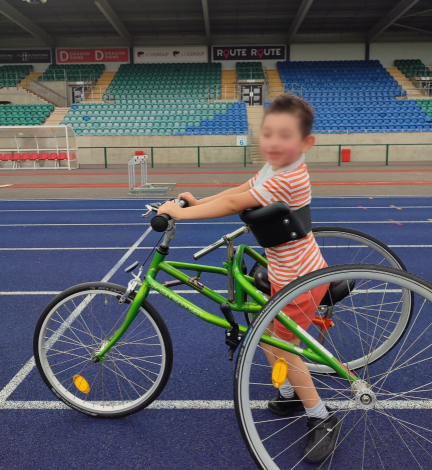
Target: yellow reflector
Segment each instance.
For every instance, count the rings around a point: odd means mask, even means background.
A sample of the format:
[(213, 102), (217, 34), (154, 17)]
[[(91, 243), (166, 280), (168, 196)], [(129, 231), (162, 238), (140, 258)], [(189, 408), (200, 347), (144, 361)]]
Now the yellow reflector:
[(79, 375), (76, 375), (72, 377), (75, 385), (78, 389), (80, 391), (86, 394), (88, 394), (90, 391), (90, 387), (88, 383), (83, 377)]
[(275, 388), (280, 388), (287, 378), (288, 369), (288, 365), (285, 359), (283, 358), (279, 358), (275, 363), (273, 367), (272, 374), (272, 381)]

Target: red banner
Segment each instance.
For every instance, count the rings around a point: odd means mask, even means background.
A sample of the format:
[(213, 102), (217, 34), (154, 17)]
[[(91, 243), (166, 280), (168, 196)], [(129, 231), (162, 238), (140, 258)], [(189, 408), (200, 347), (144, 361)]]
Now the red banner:
[(116, 62), (129, 62), (129, 48), (125, 47), (119, 47), (117, 48), (86, 48), (76, 49), (78, 48), (70, 49), (62, 49), (64, 48), (57, 49), (57, 64), (66, 63), (93, 63)]

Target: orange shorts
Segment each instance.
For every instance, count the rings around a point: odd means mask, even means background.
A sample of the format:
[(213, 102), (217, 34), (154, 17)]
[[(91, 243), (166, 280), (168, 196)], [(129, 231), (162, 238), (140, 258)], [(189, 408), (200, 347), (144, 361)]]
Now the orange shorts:
[[(302, 294), (284, 308), (283, 312), (305, 330), (310, 326), (320, 303), (327, 291), (328, 284), (324, 284)], [(297, 337), (285, 327), (276, 319), (274, 321), (274, 330), (276, 335), (282, 339), (290, 341)], [(271, 287), (271, 296), (275, 295), (281, 288), (272, 284)]]

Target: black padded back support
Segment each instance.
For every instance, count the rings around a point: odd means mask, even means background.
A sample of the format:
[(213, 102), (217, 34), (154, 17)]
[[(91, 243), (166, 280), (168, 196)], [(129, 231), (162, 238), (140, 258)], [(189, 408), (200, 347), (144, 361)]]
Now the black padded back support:
[(295, 211), (291, 211), (291, 209), (287, 203), (282, 201), (277, 201), (267, 206), (243, 211), (239, 214), (242, 221), (249, 226), (252, 232), (261, 246), (267, 248), (277, 246), (290, 241), (299, 240), (306, 237), (311, 231), (311, 218), (309, 205), (303, 207)]

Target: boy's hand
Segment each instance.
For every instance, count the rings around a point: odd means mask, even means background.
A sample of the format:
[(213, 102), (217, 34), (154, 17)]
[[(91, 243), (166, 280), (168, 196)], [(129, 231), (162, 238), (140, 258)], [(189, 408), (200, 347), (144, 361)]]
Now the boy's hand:
[(157, 214), (159, 215), (163, 214), (167, 214), (173, 219), (177, 221), (181, 220), (181, 215), (180, 217), (181, 211), (185, 209), (183, 209), (177, 204), (171, 201), (168, 201), (162, 205), (158, 210)]
[(178, 199), (183, 198), (187, 200), (189, 204), (189, 206), (193, 206), (198, 205), (198, 200), (189, 192), (185, 192), (178, 195)]

